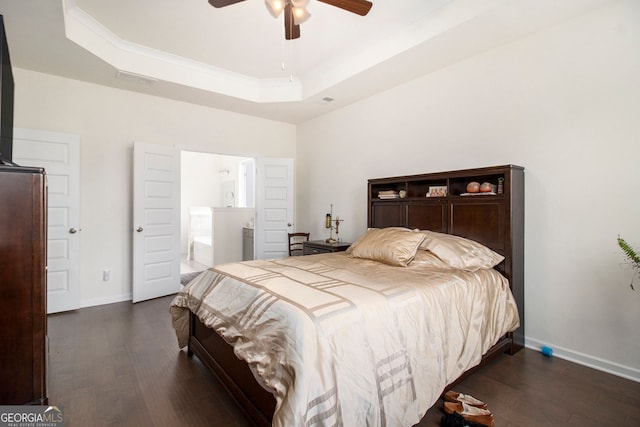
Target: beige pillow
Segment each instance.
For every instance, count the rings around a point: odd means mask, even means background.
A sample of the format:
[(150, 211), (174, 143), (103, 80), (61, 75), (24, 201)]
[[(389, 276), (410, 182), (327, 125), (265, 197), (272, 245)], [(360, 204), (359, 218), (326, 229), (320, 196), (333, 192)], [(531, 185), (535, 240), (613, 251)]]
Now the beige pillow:
[(451, 266), (439, 258), (434, 254), (426, 250), (418, 250), (414, 258), (411, 263), (406, 267), (412, 269), (430, 269), (434, 268), (447, 270), (452, 268)]
[(478, 242), (458, 236), (422, 230), (426, 237), (421, 245), (421, 249), (425, 249), (433, 253), (446, 263), (452, 267), (469, 271), (474, 271), (484, 268), (492, 268), (504, 260), (504, 257)]
[(392, 228), (370, 229), (348, 248), (347, 252), (351, 257), (358, 258), (369, 259), (396, 266), (406, 266), (412, 261), (415, 256), (419, 246), (426, 236), (423, 233), (401, 228), (394, 227)]

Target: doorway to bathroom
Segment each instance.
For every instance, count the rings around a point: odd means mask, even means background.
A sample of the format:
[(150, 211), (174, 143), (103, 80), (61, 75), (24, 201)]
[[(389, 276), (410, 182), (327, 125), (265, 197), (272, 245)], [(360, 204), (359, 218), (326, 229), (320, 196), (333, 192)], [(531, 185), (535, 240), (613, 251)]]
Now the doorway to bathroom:
[(181, 174), (181, 282), (187, 282), (199, 272), (216, 264), (253, 259), (254, 252), (253, 229), (255, 218), (255, 176), (256, 164), (253, 158), (187, 151), (180, 151)]
[[(208, 223), (210, 230), (211, 263), (217, 264), (242, 260), (243, 228), (250, 228), (253, 219), (253, 259), (270, 259), (287, 257), (287, 234), (294, 227), (294, 170), (293, 159), (272, 157), (224, 159), (202, 157), (191, 163), (187, 159), (182, 166), (182, 151), (188, 157), (188, 151), (172, 146), (133, 142), (133, 243), (132, 254), (133, 276), (133, 303), (178, 292), (182, 279), (180, 272), (182, 251), (190, 262), (190, 242), (196, 242), (189, 235), (188, 221), (182, 229), (182, 219), (190, 217), (181, 210), (190, 211), (191, 207), (208, 207), (211, 219)], [(225, 224), (224, 220), (216, 221), (218, 212), (224, 217), (232, 217), (235, 225), (216, 230), (216, 224)], [(230, 184), (225, 177), (238, 177), (239, 182), (245, 182), (241, 188)], [(253, 173), (237, 174), (235, 167), (239, 161), (244, 172), (253, 169)], [(238, 215), (241, 210), (255, 215), (251, 217)], [(222, 241), (220, 248), (216, 241), (216, 235)], [(251, 161), (255, 162), (255, 168), (251, 168)], [(184, 204), (181, 195), (184, 191), (185, 197)]]

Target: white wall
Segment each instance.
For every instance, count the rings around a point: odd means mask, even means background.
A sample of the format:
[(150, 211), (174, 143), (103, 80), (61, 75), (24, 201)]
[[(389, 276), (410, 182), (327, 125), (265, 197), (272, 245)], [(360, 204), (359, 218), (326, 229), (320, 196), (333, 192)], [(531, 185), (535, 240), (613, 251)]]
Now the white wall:
[(345, 239), (354, 239), (366, 229), (366, 179), (513, 163), (526, 167), (525, 271), (526, 283), (526, 335), (529, 346), (551, 345), (557, 355), (640, 380), (640, 290), (633, 292), (628, 286), (632, 273), (621, 266), (623, 258), (616, 244), (618, 233), (640, 247), (640, 3), (626, 0), (469, 59), (304, 124), (298, 127), (297, 188), (297, 228), (309, 230), (314, 238), (325, 238), (324, 216), (333, 202), (334, 213), (345, 219), (340, 232)]
[[(84, 305), (127, 299), (131, 291), (131, 186), (133, 141), (178, 145), (191, 150), (254, 157), (293, 157), (297, 152), (296, 228), (312, 231), (312, 238), (325, 238), (324, 216), (333, 202), (334, 214), (346, 219), (340, 230), (345, 240), (357, 237), (366, 227), (366, 180), (370, 178), (512, 163), (526, 167), (526, 333), (529, 345), (549, 344), (560, 355), (640, 380), (640, 292), (628, 290), (631, 272), (621, 266), (623, 259), (614, 240), (619, 233), (640, 248), (640, 173), (637, 165), (640, 153), (640, 3), (629, 0), (621, 2), (441, 70), (297, 127), (290, 125), (36, 73), (15, 68), (16, 94), (14, 125), (18, 127), (80, 134), (81, 140), (81, 297)], [(113, 274), (110, 282), (101, 282), (101, 271), (108, 267)]]
[(239, 261), (243, 261), (243, 229), (255, 216), (255, 210), (251, 208), (226, 207), (214, 209), (214, 265)]
[[(14, 127), (70, 133), (80, 135), (81, 175), (80, 203), (81, 215), (81, 267), (80, 272), (81, 302), (84, 306), (131, 299), (132, 256), (132, 163), (133, 141), (174, 145), (193, 151), (214, 151), (218, 153), (250, 157), (295, 157), (295, 127), (291, 125), (131, 92), (119, 90), (15, 68), (15, 100)], [(103, 269), (111, 269), (111, 281), (102, 282)]]

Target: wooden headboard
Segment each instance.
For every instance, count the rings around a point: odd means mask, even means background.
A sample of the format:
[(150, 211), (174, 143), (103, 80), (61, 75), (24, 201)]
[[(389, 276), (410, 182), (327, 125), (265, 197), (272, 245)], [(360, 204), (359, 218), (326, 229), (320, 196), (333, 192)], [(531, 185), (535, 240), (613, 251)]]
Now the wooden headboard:
[[(513, 333), (514, 346), (524, 346), (524, 167), (512, 165), (491, 167), (376, 179), (368, 180), (368, 226), (378, 228), (396, 226), (422, 229), (462, 236), (479, 242), (504, 256), (505, 260), (496, 267), (508, 280), (517, 303), (522, 326)], [(467, 185), (471, 182), (490, 183), (493, 191), (486, 193), (467, 193)]]

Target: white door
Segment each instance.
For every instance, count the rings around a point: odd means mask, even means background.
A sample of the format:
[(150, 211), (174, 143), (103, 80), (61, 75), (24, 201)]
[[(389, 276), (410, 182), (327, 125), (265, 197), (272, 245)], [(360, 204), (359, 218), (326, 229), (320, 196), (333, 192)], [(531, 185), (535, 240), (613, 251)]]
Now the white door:
[(293, 168), (293, 159), (264, 158), (257, 160), (256, 187), (256, 201), (255, 246), (257, 259), (265, 259), (282, 258), (288, 256), (288, 232), (293, 230), (294, 207)]
[(80, 263), (79, 238), (79, 136), (75, 135), (15, 128), (13, 136), (13, 161), (22, 166), (32, 166), (45, 168), (48, 186), (48, 266), (47, 283), (48, 287), (47, 298), (48, 313), (79, 309), (80, 303), (79, 267)]
[(180, 288), (180, 160), (179, 151), (172, 146), (155, 145), (135, 142), (134, 147), (133, 224), (133, 303), (176, 293)]

